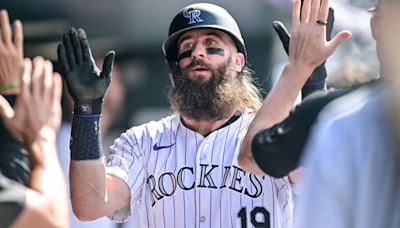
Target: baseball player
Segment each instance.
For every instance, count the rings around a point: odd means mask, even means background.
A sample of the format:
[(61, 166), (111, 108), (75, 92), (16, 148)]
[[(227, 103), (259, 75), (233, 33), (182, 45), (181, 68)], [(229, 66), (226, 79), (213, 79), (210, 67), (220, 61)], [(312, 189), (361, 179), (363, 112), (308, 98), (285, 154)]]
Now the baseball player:
[[(82, 221), (92, 220), (105, 216), (118, 223), (128, 220), (135, 205), (139, 207), (141, 227), (291, 227), (292, 209), (292, 187), (287, 176), (280, 178), (273, 178), (267, 175), (259, 176), (245, 172), (238, 163), (237, 156), (248, 127), (261, 103), (261, 98), (246, 64), (247, 54), (243, 39), (235, 21), (227, 11), (213, 4), (200, 3), (186, 6), (174, 17), (169, 30), (169, 36), (163, 44), (167, 70), (173, 86), (169, 92), (168, 97), (175, 114), (158, 121), (131, 128), (121, 135), (111, 148), (110, 155), (105, 159), (102, 153), (99, 124), (101, 113), (101, 104), (111, 78), (111, 70), (115, 52), (108, 52), (101, 73), (94, 64), (85, 32), (81, 28), (77, 31), (73, 28), (63, 38), (63, 44), (59, 45), (58, 51), (60, 66), (69, 91), (75, 102), (74, 115), (71, 133), (71, 162), (70, 167), (71, 199), (75, 215)], [(322, 46), (312, 49), (304, 49), (304, 45), (314, 44), (315, 38), (302, 42), (308, 33), (299, 29), (298, 36), (292, 37), (291, 50), (302, 50), (291, 55), (292, 64), (282, 74), (283, 86), (290, 85), (290, 77), (299, 74), (305, 82), (314, 69), (322, 63), (326, 54)], [(319, 0), (303, 7), (303, 16), (309, 13), (315, 16), (319, 10)], [(294, 6), (294, 20), (299, 20), (301, 2), (296, 0)], [(327, 6), (320, 11), (327, 16), (328, 10)]]

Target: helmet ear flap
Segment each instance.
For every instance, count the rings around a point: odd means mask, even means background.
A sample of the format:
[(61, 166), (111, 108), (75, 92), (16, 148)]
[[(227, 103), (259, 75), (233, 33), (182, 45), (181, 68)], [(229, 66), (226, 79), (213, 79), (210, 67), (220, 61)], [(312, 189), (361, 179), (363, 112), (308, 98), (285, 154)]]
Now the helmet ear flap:
[(173, 59), (165, 59), (165, 67), (169, 75), (171, 82), (174, 88), (175, 85), (174, 82), (173, 75), (178, 72), (178, 68)]

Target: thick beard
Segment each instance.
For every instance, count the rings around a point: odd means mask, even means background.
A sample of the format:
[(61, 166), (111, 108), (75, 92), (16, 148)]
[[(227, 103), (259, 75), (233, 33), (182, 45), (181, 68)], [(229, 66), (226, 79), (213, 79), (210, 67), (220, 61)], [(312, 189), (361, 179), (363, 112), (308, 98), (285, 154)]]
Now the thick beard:
[[(243, 97), (245, 93), (245, 87), (238, 76), (230, 57), (227, 62), (216, 69), (201, 59), (197, 60), (193, 60), (191, 64), (176, 74), (174, 76), (175, 87), (171, 88), (168, 94), (168, 98), (172, 108), (176, 112), (189, 119), (200, 121), (220, 120), (228, 118), (235, 112), (241, 113), (244, 109), (245, 105), (243, 101)], [(197, 65), (207, 67), (212, 73), (212, 75), (208, 81), (202, 76), (197, 76), (193, 78), (190, 78), (189, 73), (192, 67)]]

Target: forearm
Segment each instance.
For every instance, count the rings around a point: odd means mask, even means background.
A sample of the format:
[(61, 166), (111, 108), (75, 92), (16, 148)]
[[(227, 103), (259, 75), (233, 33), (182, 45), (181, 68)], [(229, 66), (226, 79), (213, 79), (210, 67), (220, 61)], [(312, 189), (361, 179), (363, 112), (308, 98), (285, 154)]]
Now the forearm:
[(305, 67), (296, 67), (288, 62), (283, 70), (280, 78), (265, 100), (263, 104), (250, 125), (243, 142), (239, 157), (239, 164), (247, 171), (262, 175), (265, 173), (254, 163), (252, 155), (251, 147), (254, 136), (261, 130), (272, 127), (274, 125), (280, 122), (288, 116), (299, 93), (305, 82), (313, 69)]
[(74, 213), (79, 220), (88, 221), (94, 220), (109, 214), (114, 211), (113, 208), (109, 206), (109, 196), (107, 192), (107, 183), (105, 169), (105, 161), (102, 150), (100, 132), (100, 117), (82, 117), (74, 116), (71, 131), (71, 152), (70, 175), (71, 201)]
[(104, 211), (107, 203), (106, 180), (104, 158), (99, 160), (87, 160), (77, 161), (71, 160), (70, 167), (70, 183), (71, 201), (74, 213), (80, 221), (89, 221), (97, 219), (106, 215)]
[[(36, 139), (31, 145), (27, 147), (30, 153), (29, 157), (32, 169), (31, 170), (31, 177), (27, 194), (27, 205), (22, 215), (35, 218), (36, 224), (34, 225), (30, 224), (29, 227), (68, 227), (68, 210), (67, 191), (63, 174), (59, 162), (56, 151), (55, 135), (49, 138), (47, 136), (52, 132), (46, 132), (46, 138), (39, 136)], [(15, 227), (24, 227), (24, 223), (29, 224), (30, 219), (23, 219), (23, 216), (22, 219), (16, 222)]]

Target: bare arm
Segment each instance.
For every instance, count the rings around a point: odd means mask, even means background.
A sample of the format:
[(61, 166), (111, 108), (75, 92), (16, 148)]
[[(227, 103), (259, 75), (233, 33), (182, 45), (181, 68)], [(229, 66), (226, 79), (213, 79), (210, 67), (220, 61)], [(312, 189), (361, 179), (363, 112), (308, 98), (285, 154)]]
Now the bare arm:
[[(244, 140), (239, 156), (239, 164), (247, 171), (261, 175), (266, 175), (255, 162), (252, 154), (251, 147), (254, 136), (261, 130), (269, 128), (285, 119), (288, 115), (293, 106), (295, 99), (309, 76), (315, 68), (327, 59), (336, 49), (341, 43), (351, 35), (349, 32), (341, 32), (329, 42), (326, 41), (325, 32), (325, 26), (316, 24), (315, 20), (326, 21), (328, 14), (328, 0), (322, 0), (320, 6), (320, 1), (304, 0), (300, 17), (300, 8), (301, 4), (300, 0), (295, 0), (293, 10), (293, 24), (291, 41), (289, 48), (290, 52), (289, 59), (277, 83), (264, 102), (250, 126)], [(299, 182), (299, 175), (293, 176), (293, 179), (289, 173), (289, 178), (295, 182)]]
[(77, 161), (71, 160), (70, 171), (71, 201), (74, 213), (79, 220), (84, 221), (91, 221), (110, 214), (127, 205), (130, 201), (130, 190), (127, 184), (123, 180), (118, 177), (113, 175), (109, 175), (105, 173), (104, 159), (98, 160), (89, 160)]
[(34, 58), (34, 68), (32, 72), (32, 62), (28, 59), (24, 60), (24, 72), (21, 85), (21, 93), (18, 97), (13, 110), (4, 97), (0, 96), (0, 113), (5, 125), (12, 133), (15, 137), (21, 139), (29, 152), (29, 156), (31, 168), (31, 179), (26, 194), (26, 203), (22, 212), (14, 223), (12, 227), (68, 227), (68, 217), (66, 187), (61, 168), (59, 164), (56, 149), (56, 135), (60, 124), (61, 116), (61, 91), (62, 83), (61, 78), (57, 73), (53, 74), (53, 69), (50, 61), (45, 61), (40, 57)]

